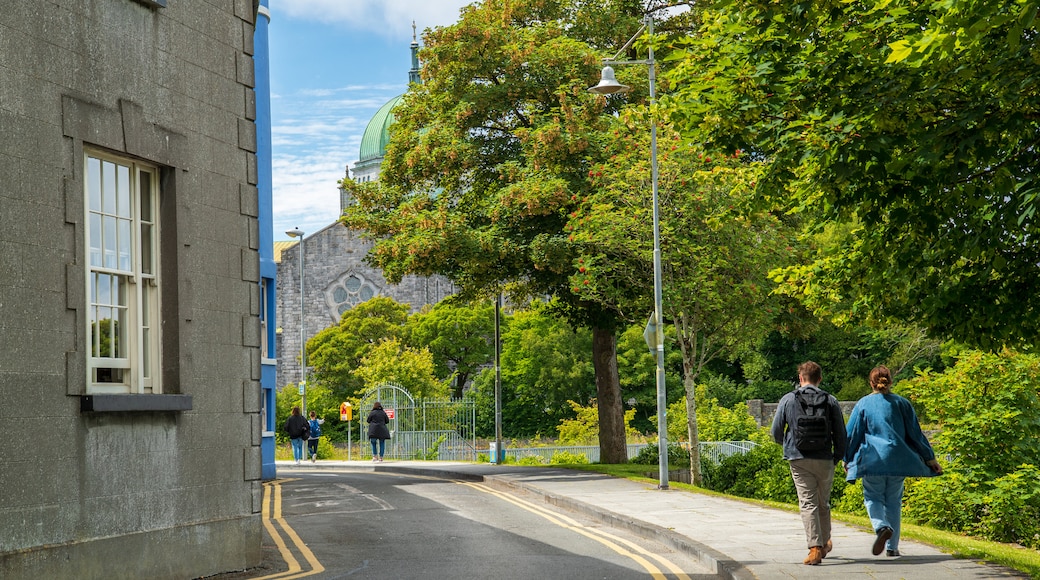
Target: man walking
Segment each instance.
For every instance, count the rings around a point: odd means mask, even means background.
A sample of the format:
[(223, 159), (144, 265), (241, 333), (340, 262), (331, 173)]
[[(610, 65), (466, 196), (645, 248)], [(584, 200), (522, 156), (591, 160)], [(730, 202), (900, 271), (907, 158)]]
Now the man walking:
[(836, 398), (819, 388), (822, 377), (822, 368), (816, 363), (808, 360), (798, 367), (799, 386), (781, 399), (772, 423), (771, 432), (775, 441), (783, 446), (783, 456), (788, 462), (798, 497), (809, 553), (803, 562), (807, 565), (818, 565), (832, 549), (831, 532), (831, 517), (829, 503), (836, 465), (844, 456), (846, 445), (846, 434), (843, 416)]

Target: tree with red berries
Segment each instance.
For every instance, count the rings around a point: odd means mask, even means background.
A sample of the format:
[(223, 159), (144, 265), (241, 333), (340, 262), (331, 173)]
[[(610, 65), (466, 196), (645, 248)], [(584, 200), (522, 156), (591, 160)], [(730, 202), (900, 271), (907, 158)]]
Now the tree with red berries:
[(506, 292), (516, 305), (535, 297), (552, 297), (556, 312), (576, 325), (591, 327), (600, 429), (601, 461), (608, 464), (628, 461), (616, 355), (616, 330), (625, 317), (617, 308), (588, 300), (571, 289), (572, 265), (580, 252), (563, 228), (589, 191), (588, 169), (602, 159), (611, 103), (585, 90), (599, 76), (601, 55), (588, 44), (595, 39), (604, 46), (618, 46), (639, 27), (640, 15), (624, 12), (630, 2), (585, 2), (570, 0), (489, 0), (464, 8), (457, 24), (425, 32), (422, 53), (422, 83), (411, 86), (398, 109), (378, 184), (343, 183), (358, 202), (342, 218), (346, 226), (367, 232), (376, 242), (368, 258), (393, 283), (408, 274), (443, 275), (454, 281), (463, 296), (480, 297)]

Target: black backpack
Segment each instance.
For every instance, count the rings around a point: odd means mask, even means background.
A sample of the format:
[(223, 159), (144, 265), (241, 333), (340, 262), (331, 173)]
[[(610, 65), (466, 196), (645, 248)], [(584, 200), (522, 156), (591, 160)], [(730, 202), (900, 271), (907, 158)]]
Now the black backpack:
[(794, 419), (791, 426), (793, 431), (795, 447), (801, 452), (826, 451), (831, 451), (831, 430), (829, 418), (829, 397), (827, 393), (815, 387), (811, 386), (794, 390)]

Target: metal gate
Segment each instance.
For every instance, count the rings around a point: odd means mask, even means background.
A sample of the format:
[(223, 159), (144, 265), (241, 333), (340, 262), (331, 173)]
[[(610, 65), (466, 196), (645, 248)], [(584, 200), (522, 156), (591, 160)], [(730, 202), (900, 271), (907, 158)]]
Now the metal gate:
[[(415, 460), (476, 461), (477, 455), (475, 432), (475, 403), (471, 400), (437, 400), (416, 402), (409, 392), (399, 385), (387, 383), (371, 389), (362, 396), (359, 403), (362, 414), (365, 418), (375, 402), (379, 401), (390, 418), (389, 428), (392, 438), (386, 442), (385, 458)], [(367, 441), (367, 422), (359, 419), (359, 441)], [(371, 447), (361, 443), (361, 458), (372, 458)]]

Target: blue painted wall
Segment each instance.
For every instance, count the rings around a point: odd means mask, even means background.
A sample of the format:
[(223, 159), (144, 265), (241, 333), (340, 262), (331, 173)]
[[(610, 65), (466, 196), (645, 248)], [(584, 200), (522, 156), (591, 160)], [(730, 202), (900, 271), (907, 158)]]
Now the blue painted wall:
[(270, 63), (268, 31), (270, 23), (269, 0), (261, 0), (255, 27), (254, 54), (257, 138), (260, 256), (260, 269), (263, 312), (266, 352), (262, 353), (261, 385), (262, 393), (262, 479), (269, 480), (276, 478), (275, 459), (275, 432), (277, 428), (275, 412), (276, 364), (277, 354), (274, 350), (275, 346), (276, 266), (273, 253), (273, 213), (271, 108), (270, 103)]

